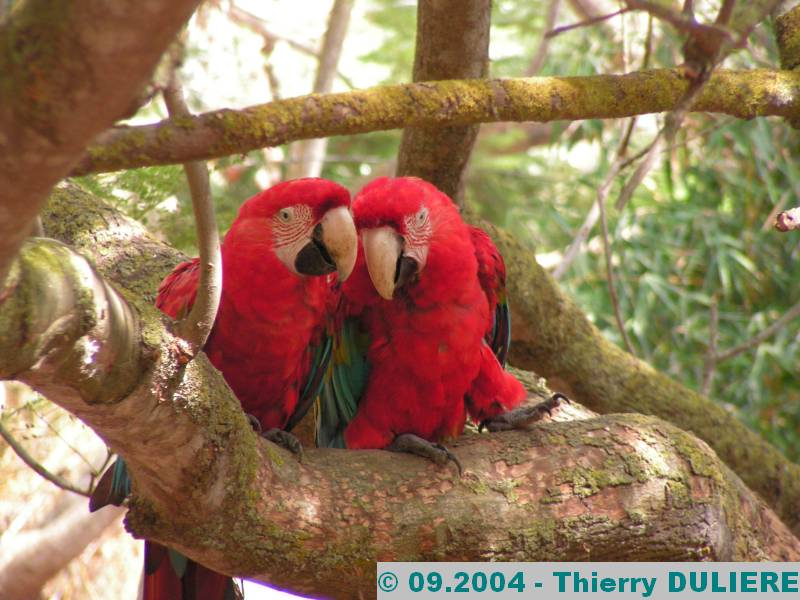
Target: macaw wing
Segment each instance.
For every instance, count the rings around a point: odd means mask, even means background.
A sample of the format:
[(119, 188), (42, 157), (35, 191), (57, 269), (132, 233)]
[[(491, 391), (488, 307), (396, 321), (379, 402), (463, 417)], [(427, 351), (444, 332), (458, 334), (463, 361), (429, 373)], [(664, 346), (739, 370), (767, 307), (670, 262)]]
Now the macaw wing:
[(166, 276), (159, 286), (155, 306), (164, 313), (176, 320), (180, 320), (188, 314), (195, 300), (199, 281), (199, 258), (195, 258), (177, 265), (170, 274)]
[(349, 317), (344, 319), (334, 333), (331, 364), (325, 376), (317, 407), (316, 434), (318, 447), (328, 447), (345, 448), (343, 435), (344, 429), (354, 417), (368, 380), (370, 366), (366, 356), (369, 345), (369, 335), (361, 328), (359, 318)]
[(476, 227), (470, 226), (470, 233), (478, 264), (478, 277), (482, 288), (488, 299), (491, 317), (491, 321), (487, 325), (485, 340), (497, 357), (501, 365), (505, 366), (510, 344), (511, 320), (505, 288), (506, 270), (504, 261), (499, 251), (489, 236), (482, 230)]
[(312, 359), (310, 369), (296, 406), (284, 429), (289, 432), (299, 423), (309, 410), (320, 393), (326, 373), (330, 367), (333, 345), (333, 337), (325, 333), (319, 343), (312, 348)]

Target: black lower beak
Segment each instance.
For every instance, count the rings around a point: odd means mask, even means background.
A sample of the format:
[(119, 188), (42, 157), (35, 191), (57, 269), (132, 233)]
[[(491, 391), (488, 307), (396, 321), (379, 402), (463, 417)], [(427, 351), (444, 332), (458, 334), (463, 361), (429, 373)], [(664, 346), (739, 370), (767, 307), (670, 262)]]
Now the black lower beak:
[(299, 273), (306, 275), (316, 276), (328, 274), (336, 271), (336, 265), (334, 261), (321, 240), (321, 228), (319, 224), (315, 228), (312, 236), (312, 240), (302, 248), (295, 258), (295, 270)]
[(395, 283), (395, 290), (401, 289), (408, 283), (415, 279), (417, 272), (417, 262), (411, 258), (401, 254), (398, 258), (396, 265), (395, 275), (394, 279)]

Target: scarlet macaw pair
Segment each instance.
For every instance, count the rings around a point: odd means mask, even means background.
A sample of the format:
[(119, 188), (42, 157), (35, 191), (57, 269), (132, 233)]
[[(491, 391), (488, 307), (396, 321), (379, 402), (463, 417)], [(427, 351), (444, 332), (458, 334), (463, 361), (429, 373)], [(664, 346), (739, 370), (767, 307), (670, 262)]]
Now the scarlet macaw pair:
[[(353, 199), (351, 216), (347, 189), (324, 179), (305, 179), (281, 183), (244, 202), (222, 245), (223, 281), (219, 312), (204, 350), (240, 400), (243, 410), (254, 417), (268, 438), (298, 452), (300, 444), (288, 432), (302, 418), (318, 395), (320, 399), (317, 421), (317, 445), (353, 448), (381, 448), (418, 453), (440, 463), (456, 458), (439, 442), (461, 434), (468, 416), (497, 430), (531, 418), (536, 412), (516, 408), (526, 396), (522, 385), (502, 368), (509, 342), (509, 321), (504, 292), (506, 266), (487, 234), (464, 223), (452, 201), (430, 184), (416, 178), (380, 178), (367, 186)], [(146, 546), (145, 599), (174, 597), (233, 598), (233, 581), (149, 542)], [(197, 259), (180, 264), (160, 285), (156, 306), (175, 319), (187, 313), (194, 301), (199, 278)], [(111, 490), (97, 493), (93, 508), (121, 501), (130, 489), (124, 469), (116, 467)]]

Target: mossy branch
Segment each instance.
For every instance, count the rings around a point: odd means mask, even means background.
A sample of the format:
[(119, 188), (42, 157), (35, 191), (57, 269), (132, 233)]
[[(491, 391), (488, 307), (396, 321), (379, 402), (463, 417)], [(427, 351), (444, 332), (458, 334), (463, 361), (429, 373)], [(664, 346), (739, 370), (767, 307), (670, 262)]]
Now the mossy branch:
[[(409, 126), (438, 127), (504, 121), (544, 121), (623, 117), (673, 110), (688, 89), (689, 82), (679, 69), (658, 69), (622, 75), (447, 81), (386, 86), (342, 93), (298, 97), (237, 110), (218, 110), (187, 118), (167, 119), (156, 124), (111, 129), (98, 136), (74, 171), (74, 175), (221, 157), (297, 140), (391, 129)], [(690, 110), (723, 113), (746, 119), (762, 116), (797, 118), (800, 114), (800, 73), (768, 70), (734, 71), (718, 70), (713, 76)]]
[(481, 223), (493, 236), (507, 264), (510, 301), (514, 323), (511, 358), (515, 365), (534, 371), (547, 378), (551, 389), (565, 393), (600, 413), (635, 412), (658, 416), (704, 439), (751, 489), (759, 493), (796, 533), (800, 532), (800, 467), (786, 459), (777, 449), (747, 427), (724, 407), (673, 380), (607, 340), (578, 307), (558, 287), (550, 275), (538, 265), (531, 250), (501, 230)]
[[(170, 254), (136, 225), (73, 186), (63, 186), (54, 197), (44, 218), (45, 228), (75, 242), (97, 262), (97, 270), (58, 241), (38, 239), (28, 242), (14, 268), (13, 286), (0, 295), (0, 321), (25, 338), (25, 323), (36, 323), (33, 333), (54, 330), (62, 314), (72, 315), (56, 341), (19, 354), (0, 352), (0, 373), (26, 381), (81, 418), (125, 457), (135, 482), (127, 523), (132, 533), (168, 544), (218, 571), (256, 578), (297, 592), (339, 598), (374, 594), (376, 560), (800, 560), (800, 542), (699, 440), (653, 417), (618, 415), (540, 424), (525, 432), (465, 435), (452, 447), (466, 469), (461, 479), (451, 467), (436, 467), (422, 459), (380, 451), (308, 450), (303, 462), (255, 435), (220, 375), (201, 354), (187, 364), (177, 339), (168, 334), (143, 291), (161, 269), (160, 258)], [(88, 346), (83, 340), (96, 334), (91, 317), (110, 305), (100, 273), (112, 278), (120, 291), (113, 303), (134, 305), (143, 326), (106, 342), (137, 345), (142, 360), (121, 361), (135, 380), (128, 393), (120, 395), (120, 387), (93, 385), (92, 378), (109, 368), (105, 361), (85, 363), (83, 370), (64, 368)], [(74, 293), (32, 298), (21, 291), (36, 288), (45, 256), (49, 273)], [(109, 252), (124, 240), (124, 247), (141, 246), (138, 251)], [(136, 268), (147, 253), (155, 256), (141, 268), (141, 280)], [(106, 340), (91, 338), (105, 349)]]
[(136, 94), (150, 75), (161, 55), (182, 25), (188, 20), (199, 0), (133, 3), (122, 0), (75, 0), (55, 3), (48, 0), (30, 0), (19, 4), (0, 25), (0, 200), (0, 282), (6, 274), (8, 266), (26, 237), (51, 188), (68, 173), (93, 137), (124, 116)]

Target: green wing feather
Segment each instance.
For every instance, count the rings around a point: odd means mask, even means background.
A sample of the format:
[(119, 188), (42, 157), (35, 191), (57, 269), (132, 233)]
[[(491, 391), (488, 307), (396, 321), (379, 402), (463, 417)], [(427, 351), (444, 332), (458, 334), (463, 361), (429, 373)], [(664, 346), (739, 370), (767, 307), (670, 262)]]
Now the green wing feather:
[(511, 316), (504, 287), (498, 295), (498, 300), (493, 317), (493, 327), (489, 339), (491, 348), (497, 357), (501, 365), (505, 367), (507, 356), (509, 351), (511, 336)]
[(325, 375), (317, 409), (317, 447), (326, 447), (345, 448), (343, 431), (356, 414), (358, 405), (367, 383), (370, 367), (367, 358), (367, 351), (369, 347), (369, 336), (360, 328), (357, 318), (349, 318), (344, 320), (341, 328), (333, 335), (333, 349), (330, 367)]
[(314, 403), (315, 399), (319, 396), (325, 377), (330, 365), (333, 348), (333, 337), (326, 334), (317, 346), (313, 348), (313, 357), (309, 373), (294, 412), (283, 429), (290, 432), (298, 422), (303, 418)]

